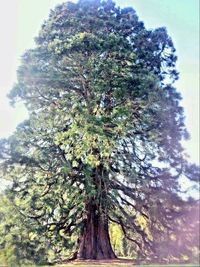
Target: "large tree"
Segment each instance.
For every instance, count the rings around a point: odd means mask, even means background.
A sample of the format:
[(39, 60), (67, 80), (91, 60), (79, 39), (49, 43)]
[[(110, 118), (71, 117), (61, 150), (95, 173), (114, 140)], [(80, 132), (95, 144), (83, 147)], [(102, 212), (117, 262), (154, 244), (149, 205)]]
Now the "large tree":
[(164, 27), (147, 31), (132, 8), (118, 8), (111, 0), (81, 0), (77, 3), (68, 3), (57, 6), (50, 14), (49, 19), (45, 21), (37, 38), (35, 48), (27, 51), (23, 56), (21, 65), (18, 70), (18, 82), (9, 94), (13, 103), (22, 99), (29, 112), (29, 119), (19, 126), (13, 136), (6, 140), (1, 141), (1, 160), (3, 175), (12, 180), (12, 187), (9, 194), (12, 202), (23, 216), (34, 220), (43, 228), (44, 232), (50, 232), (55, 236), (65, 240), (75, 233), (79, 235), (77, 242), (75, 257), (86, 259), (112, 259), (116, 257), (111, 246), (108, 229), (110, 221), (119, 224), (125, 236), (137, 245), (139, 251), (147, 254), (154, 249), (152, 245), (153, 238), (150, 232), (144, 230), (138, 221), (141, 217), (148, 221), (159, 231), (170, 228), (172, 221), (179, 215), (177, 206), (182, 200), (178, 194), (180, 190), (179, 178), (184, 175), (193, 180), (197, 179), (197, 167), (186, 162), (180, 140), (187, 137), (184, 122), (183, 110), (179, 104), (181, 97), (173, 86), (174, 81), (179, 77), (175, 68), (176, 56), (172, 41)]

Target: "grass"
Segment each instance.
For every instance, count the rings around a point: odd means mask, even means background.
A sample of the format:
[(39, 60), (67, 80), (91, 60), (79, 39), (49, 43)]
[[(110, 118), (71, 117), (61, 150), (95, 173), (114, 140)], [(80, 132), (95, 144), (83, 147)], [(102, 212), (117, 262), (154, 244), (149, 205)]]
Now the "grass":
[[(134, 267), (200, 267), (200, 265), (189, 265), (191, 264), (183, 265), (175, 265), (171, 264), (169, 265), (131, 265)], [(92, 267), (112, 267), (114, 266), (127, 267), (127, 265), (123, 265), (119, 264), (121, 265), (56, 265), (56, 267), (83, 267), (89, 266)]]
[[(188, 265), (182, 264), (170, 264), (168, 265), (131, 265), (129, 266), (138, 267), (200, 267), (200, 265), (194, 264), (195, 265), (187, 264)], [(54, 267), (87, 267), (85, 266), (92, 267), (115, 267), (113, 266), (127, 267), (127, 265), (114, 265), (116, 264), (110, 265), (84, 265), (74, 264), (70, 265), (69, 264), (65, 265), (57, 265)], [(33, 265), (32, 267), (34, 267)], [(45, 267), (44, 265), (43, 267)]]
[[(180, 265), (172, 264), (166, 265), (162, 264), (164, 265), (130, 265), (128, 266), (139, 267), (200, 267), (200, 265), (196, 264), (186, 264)], [(127, 267), (127, 265), (112, 265), (108, 264), (94, 265), (88, 265), (84, 264), (86, 265), (73, 264), (71, 265), (67, 264), (67, 265), (62, 264), (60, 265), (56, 265), (53, 267), (84, 267), (88, 266), (93, 267), (112, 267), (114, 266)], [(26, 266), (23, 267), (50, 267), (48, 266), (41, 266), (26, 265)], [(4, 267), (4, 266), (0, 264), (0, 267)]]

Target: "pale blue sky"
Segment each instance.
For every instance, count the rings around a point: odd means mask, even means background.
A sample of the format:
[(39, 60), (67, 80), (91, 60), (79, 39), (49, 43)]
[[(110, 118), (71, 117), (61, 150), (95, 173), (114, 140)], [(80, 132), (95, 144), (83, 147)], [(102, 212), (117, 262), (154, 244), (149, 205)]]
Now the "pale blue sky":
[[(140, 19), (144, 21), (147, 28), (153, 28), (165, 26), (173, 40), (177, 50), (178, 60), (177, 68), (180, 73), (180, 79), (175, 85), (182, 94), (183, 98), (182, 104), (185, 108), (186, 122), (187, 127), (191, 135), (191, 140), (184, 145), (193, 162), (199, 163), (199, 68), (199, 0), (117, 0), (116, 3), (121, 6), (132, 6), (136, 11)], [(0, 0), (0, 34), (1, 38), (0, 47), (0, 137), (5, 137), (10, 135), (14, 130), (17, 124), (26, 117), (26, 113), (23, 107), (19, 104), (15, 110), (9, 106), (9, 102), (6, 98), (6, 94), (8, 93), (16, 79), (16, 69), (19, 64), (20, 55), (27, 49), (31, 48), (34, 44), (33, 39), (37, 34), (44, 19), (48, 17), (49, 10), (59, 3), (64, 2), (59, 0)]]

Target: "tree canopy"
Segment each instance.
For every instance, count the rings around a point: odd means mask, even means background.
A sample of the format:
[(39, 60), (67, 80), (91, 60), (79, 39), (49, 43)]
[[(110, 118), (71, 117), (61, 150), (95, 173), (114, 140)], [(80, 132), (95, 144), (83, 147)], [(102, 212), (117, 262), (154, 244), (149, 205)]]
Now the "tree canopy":
[[(11, 137), (1, 141), (0, 153), (2, 177), (12, 181), (12, 186), (6, 191), (10, 202), (25, 222), (31, 221), (36, 232), (46, 237), (51, 248), (60, 244), (57, 255), (62, 255), (62, 249), (73, 246), (74, 257), (88, 259), (116, 258), (111, 245), (108, 230), (109, 223), (115, 223), (119, 225), (124, 236), (135, 244), (135, 249), (140, 257), (155, 254), (155, 233), (174, 230), (173, 222), (184, 212), (182, 208), (187, 202), (181, 198), (180, 176), (184, 176), (193, 181), (198, 181), (198, 167), (187, 162), (181, 142), (188, 134), (185, 128), (183, 109), (180, 105), (181, 96), (173, 85), (178, 76), (175, 65), (177, 59), (173, 43), (165, 28), (158, 28), (154, 30), (147, 30), (144, 25), (138, 18), (133, 8), (119, 8), (111, 1), (79, 0), (78, 4), (70, 2), (59, 5), (51, 11), (48, 20), (44, 22), (36, 40), (36, 47), (25, 52), (18, 70), (18, 81), (11, 91), (9, 96), (13, 104), (22, 100), (29, 113), (29, 119), (19, 125)], [(141, 217), (145, 222), (146, 228), (141, 226)]]

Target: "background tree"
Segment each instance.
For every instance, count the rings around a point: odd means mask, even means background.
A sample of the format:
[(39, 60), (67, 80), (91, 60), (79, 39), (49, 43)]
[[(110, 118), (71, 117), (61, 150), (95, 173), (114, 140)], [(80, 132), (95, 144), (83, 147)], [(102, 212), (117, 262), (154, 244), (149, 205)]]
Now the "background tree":
[[(24, 216), (35, 221), (47, 232), (53, 232), (54, 237), (68, 240), (76, 233), (79, 237), (74, 248), (74, 257), (86, 259), (112, 259), (116, 257), (111, 246), (108, 228), (110, 221), (119, 224), (125, 237), (135, 243), (137, 249), (141, 255), (150, 255), (154, 250), (152, 234), (141, 227), (139, 217), (151, 222), (154, 227), (159, 226), (157, 230), (162, 231), (169, 228), (179, 212), (171, 208), (183, 202), (178, 194), (180, 190), (179, 179), (183, 174), (194, 181), (198, 179), (198, 169), (195, 165), (190, 166), (184, 158), (181, 140), (188, 136), (185, 129), (183, 111), (179, 104), (181, 97), (172, 84), (179, 77), (175, 69), (176, 56), (172, 41), (164, 28), (146, 30), (143, 23), (139, 21), (133, 8), (119, 8), (110, 0), (104, 1), (80, 0), (77, 4), (69, 2), (58, 6), (50, 14), (49, 19), (45, 21), (37, 38), (35, 48), (27, 51), (22, 58), (22, 63), (18, 70), (18, 81), (9, 95), (13, 103), (22, 99), (29, 112), (29, 119), (20, 125), (13, 136), (1, 142), (1, 155), (2, 175), (12, 180), (12, 187), (9, 194), (13, 202)], [(20, 205), (16, 203), (20, 198)]]

